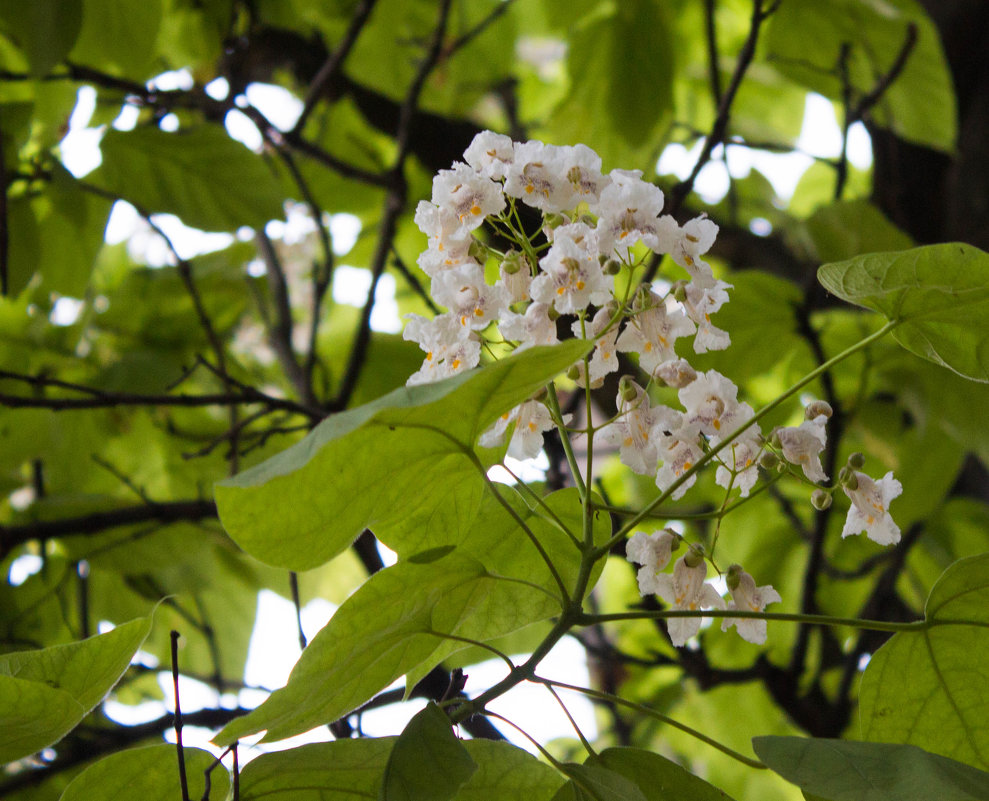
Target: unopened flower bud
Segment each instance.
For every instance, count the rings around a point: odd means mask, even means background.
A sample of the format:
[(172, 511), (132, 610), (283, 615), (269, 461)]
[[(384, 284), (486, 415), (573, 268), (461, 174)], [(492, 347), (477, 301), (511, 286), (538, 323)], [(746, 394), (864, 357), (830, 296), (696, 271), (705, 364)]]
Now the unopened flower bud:
[(615, 259), (609, 259), (602, 265), (602, 270), (604, 274), (613, 276), (618, 274), (621, 270), (622, 265), (621, 262)]
[(583, 364), (574, 364), (569, 367), (566, 373), (567, 378), (574, 381), (579, 380), (583, 375)]
[(860, 469), (865, 465), (865, 456), (860, 452), (855, 452), (848, 457), (847, 463), (849, 467), (855, 470)]
[(681, 303), (685, 302), (687, 298), (686, 286), (688, 282), (684, 280), (677, 280), (672, 286), (670, 292), (677, 301)]
[(808, 420), (813, 420), (817, 417), (822, 415), (828, 418), (832, 417), (833, 409), (826, 401), (820, 400), (816, 400), (809, 404), (805, 409), (805, 418)]
[(839, 471), (839, 481), (846, 489), (853, 491), (858, 488), (858, 479), (854, 470), (846, 466)]
[(670, 534), (671, 538), (670, 545), (671, 551), (675, 551), (679, 549), (682, 540), (682, 536), (677, 532), (669, 528), (665, 528), (664, 531)]
[(619, 384), (619, 393), (622, 399), (627, 402), (632, 402), (638, 397), (638, 390), (633, 381), (632, 376), (625, 375), (621, 378)]
[(822, 511), (828, 509), (832, 503), (832, 495), (824, 490), (818, 489), (811, 494), (811, 502), (815, 509)]
[(509, 275), (517, 274), (521, 270), (522, 266), (521, 253), (510, 249), (505, 255), (500, 264), (500, 270)]
[(728, 569), (726, 577), (726, 585), (729, 590), (733, 592), (738, 588), (743, 568), (738, 564), (732, 564)]
[(565, 222), (565, 218), (561, 215), (557, 213), (549, 213), (544, 215), (544, 227), (554, 228), (558, 227)]
[(774, 470), (780, 463), (780, 461), (776, 454), (770, 451), (766, 451), (760, 456), (758, 464), (766, 470)]
[(686, 565), (690, 568), (695, 568), (702, 564), (704, 560), (704, 551), (703, 546), (696, 544), (692, 544), (683, 558)]
[(482, 264), (486, 261), (488, 253), (488, 247), (476, 239), (472, 239), (471, 243), (468, 249), (468, 255), (476, 261)]
[(777, 425), (771, 432), (768, 441), (770, 446), (777, 449), (781, 448), (780, 431), (781, 427)]
[(553, 306), (550, 306), (547, 310), (547, 316), (550, 321), (555, 321), (561, 316), (559, 311)]
[(651, 294), (651, 290), (645, 286), (640, 286), (635, 295), (632, 302), (632, 308), (636, 311), (640, 311), (651, 307), (652, 303)]

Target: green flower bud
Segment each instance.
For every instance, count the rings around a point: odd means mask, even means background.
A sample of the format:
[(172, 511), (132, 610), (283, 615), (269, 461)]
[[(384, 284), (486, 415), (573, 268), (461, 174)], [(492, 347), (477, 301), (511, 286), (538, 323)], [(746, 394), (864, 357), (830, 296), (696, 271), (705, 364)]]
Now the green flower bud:
[(472, 239), (471, 243), (468, 250), (468, 255), (476, 261), (482, 264), (486, 261), (488, 254), (488, 247), (476, 239)]
[(705, 554), (703, 546), (696, 544), (692, 544), (683, 558), (686, 565), (691, 568), (695, 568), (703, 563)]
[(681, 541), (683, 540), (682, 536), (677, 532), (670, 528), (666, 528), (663, 530), (672, 535), (671, 546), (670, 544), (671, 551), (675, 551), (679, 549)]
[(823, 414), (826, 418), (830, 418), (833, 414), (833, 409), (826, 401), (820, 400), (816, 400), (808, 405), (805, 409), (805, 419), (812, 420)]
[(832, 503), (832, 495), (824, 490), (818, 489), (811, 494), (811, 502), (815, 509), (822, 511), (828, 509)]
[(500, 269), (507, 274), (512, 275), (518, 273), (522, 267), (522, 256), (518, 251), (510, 250), (505, 255), (500, 264)]
[(554, 306), (550, 306), (547, 312), (547, 316), (551, 321), (555, 321), (561, 316), (559, 311)]
[(848, 466), (853, 469), (861, 469), (865, 463), (865, 457), (860, 451), (849, 455), (847, 462)]
[(544, 214), (544, 226), (552, 229), (558, 227), (566, 222), (566, 219), (561, 215), (557, 213)]
[(729, 590), (733, 592), (739, 587), (741, 573), (744, 571), (740, 564), (732, 564), (728, 569), (726, 577), (726, 584)]
[(635, 400), (638, 394), (636, 386), (632, 383), (633, 379), (632, 376), (626, 375), (621, 378), (619, 384), (619, 392), (623, 400), (630, 402)]
[(583, 375), (582, 366), (583, 365), (575, 364), (569, 367), (566, 373), (567, 378), (574, 381), (578, 380)]
[(781, 427), (777, 426), (772, 430), (768, 439), (769, 445), (775, 449), (781, 448), (781, 443), (779, 433)]
[(608, 259), (602, 266), (602, 270), (605, 275), (616, 275), (621, 271), (622, 265), (620, 261), (613, 259)]
[(766, 451), (760, 456), (758, 464), (766, 470), (774, 470), (780, 463), (780, 461), (776, 454), (770, 451)]
[(682, 303), (686, 301), (687, 297), (686, 289), (688, 282), (684, 280), (678, 280), (671, 286), (671, 293), (676, 300)]

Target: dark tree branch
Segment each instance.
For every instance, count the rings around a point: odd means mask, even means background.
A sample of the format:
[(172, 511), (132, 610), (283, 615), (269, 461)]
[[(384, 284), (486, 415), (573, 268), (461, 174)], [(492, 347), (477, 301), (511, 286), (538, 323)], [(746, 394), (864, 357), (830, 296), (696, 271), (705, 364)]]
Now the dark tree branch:
[(291, 133), (295, 136), (300, 136), (308, 118), (323, 95), (327, 87), (333, 83), (361, 32), (365, 26), (376, 3), (376, 0), (361, 0), (353, 12), (348, 28), (336, 49), (327, 59), (311, 83), (307, 91), (302, 111)]
[(399, 113), (398, 125), (395, 135), (397, 153), (392, 167), (389, 171), (390, 189), (385, 200), (378, 236), (378, 240), (371, 264), (372, 280), (339, 392), (331, 405), (332, 410), (337, 411), (346, 408), (366, 360), (367, 349), (370, 342), (370, 320), (377, 284), (385, 268), (388, 255), (391, 251), (399, 217), (404, 210), (407, 191), (404, 169), (410, 150), (411, 124), (421, 92), (429, 75), (440, 60), (451, 0), (441, 0), (438, 19), (429, 48), (407, 92)]

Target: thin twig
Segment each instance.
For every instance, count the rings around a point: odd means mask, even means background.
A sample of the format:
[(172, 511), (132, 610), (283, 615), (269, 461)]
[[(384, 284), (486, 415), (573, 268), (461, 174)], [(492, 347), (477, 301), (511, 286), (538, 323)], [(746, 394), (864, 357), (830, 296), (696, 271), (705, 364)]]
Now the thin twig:
[(171, 667), (174, 697), (174, 727), (176, 738), (176, 748), (182, 797), (182, 801), (190, 801), (186, 772), (182, 735), (183, 723), (180, 702), (178, 660), (178, 646), (179, 632), (173, 629), (170, 633), (171, 649)]

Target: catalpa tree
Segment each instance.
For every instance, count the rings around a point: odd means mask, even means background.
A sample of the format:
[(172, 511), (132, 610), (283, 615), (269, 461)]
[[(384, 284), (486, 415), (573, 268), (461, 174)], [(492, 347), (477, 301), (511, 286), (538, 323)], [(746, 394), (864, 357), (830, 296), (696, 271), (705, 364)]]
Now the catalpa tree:
[[(0, 11), (0, 124), (5, 192), (0, 214), (0, 438), (4, 485), (0, 527), (0, 745), (3, 799), (448, 799), (989, 798), (989, 509), (985, 465), (989, 456), (989, 254), (984, 139), (986, 82), (973, 80), (988, 12), (957, 3), (778, 0), (679, 2), (304, 2), (44, 0)], [(274, 593), (293, 603), (301, 654), (281, 687), (256, 687), (246, 657), (275, 650), (257, 601)], [(839, 124), (834, 155), (807, 155), (806, 104), (833, 109)], [(529, 728), (542, 711), (509, 703), (528, 686), (568, 727), (547, 739)], [(771, 159), (785, 156), (800, 180), (785, 190)], [(852, 158), (856, 137), (871, 142), (872, 164)], [(305, 623), (314, 601), (331, 610), (321, 627)], [(566, 643), (581, 657), (566, 671), (554, 657)], [(576, 712), (579, 698), (593, 702), (593, 720)]]

